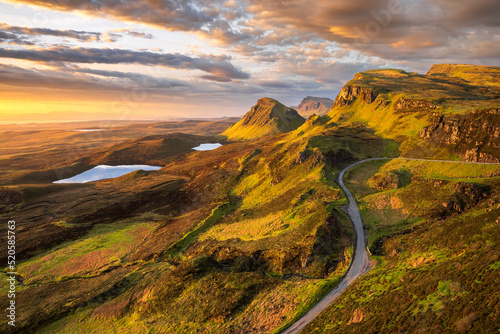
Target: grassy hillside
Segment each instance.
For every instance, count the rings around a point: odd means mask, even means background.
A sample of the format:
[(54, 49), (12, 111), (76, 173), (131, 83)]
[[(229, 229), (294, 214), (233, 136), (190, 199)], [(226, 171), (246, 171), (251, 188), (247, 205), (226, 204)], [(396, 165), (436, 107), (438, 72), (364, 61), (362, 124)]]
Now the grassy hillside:
[[(395, 160), (382, 166), (362, 166), (351, 174), (351, 179), (359, 186), (351, 188), (358, 193), (363, 219), (368, 229), (369, 245), (377, 264), (369, 273), (360, 279), (317, 319), (306, 328), (307, 333), (365, 333), (386, 332), (493, 333), (498, 331), (498, 325), (495, 320), (500, 311), (497, 285), (500, 253), (496, 246), (500, 240), (499, 216), (500, 212), (500, 168), (496, 166), (478, 166), (423, 162), (407, 162)], [(374, 188), (380, 186), (380, 179), (391, 175), (396, 171), (405, 171), (407, 175), (412, 175), (410, 181), (381, 191)], [(359, 191), (362, 178), (366, 178), (363, 187), (372, 191)]]
[[(339, 123), (361, 122), (375, 131), (378, 136), (394, 140), (401, 144), (399, 150), (401, 155), (411, 157), (443, 158), (455, 160), (460, 159), (472, 161), (481, 161), (481, 152), (488, 156), (482, 161), (493, 161), (498, 159), (497, 139), (494, 124), (500, 121), (500, 88), (498, 84), (498, 67), (478, 67), (475, 73), (473, 65), (436, 65), (425, 75), (397, 70), (372, 70), (356, 74), (353, 80), (349, 81), (336, 98), (335, 103), (328, 115), (332, 122)], [(475, 120), (486, 117), (495, 118), (487, 132), (493, 131), (496, 137), (475, 138), (479, 133), (480, 129), (471, 130), (459, 124), (463, 122), (481, 124)], [(432, 123), (436, 125), (426, 132), (440, 130), (439, 126), (450, 129), (446, 136), (432, 140), (432, 134), (423, 133)], [(479, 78), (492, 78), (482, 82)], [(494, 146), (490, 145), (490, 141), (495, 141)], [(456, 146), (460, 140), (462, 145)]]
[[(452, 163), (395, 160), (370, 162), (356, 167), (347, 174), (350, 189), (356, 196), (368, 234), (368, 246), (377, 264), (370, 272), (358, 280), (333, 304), (304, 330), (308, 333), (376, 333), (380, 332), (485, 333), (497, 333), (498, 325), (494, 320), (500, 312), (497, 284), (499, 251), (496, 246), (500, 233), (498, 218), (500, 211), (500, 168), (496, 165), (472, 165)], [(498, 161), (499, 110), (498, 67), (442, 64), (433, 66), (426, 75), (394, 70), (377, 70), (360, 73), (341, 91), (329, 115), (333, 122), (348, 124), (355, 122), (363, 123), (377, 135), (400, 143), (398, 150), (402, 156), (474, 161)]]
[[(336, 158), (340, 147), (317, 138), (322, 131), (311, 123), (291, 133), (260, 141), (229, 144), (213, 151), (190, 153), (173, 161), (158, 172), (137, 172), (113, 179), (80, 185), (17, 185), (11, 188), (10, 201), (5, 202), (4, 218), (15, 216), (19, 222), (17, 238), (20, 263), (18, 271), (24, 283), (19, 290), (19, 331), (39, 332), (82, 333), (97, 331), (104, 333), (161, 328), (168, 332), (189, 332), (197, 329), (225, 333), (235, 330), (261, 333), (273, 331), (296, 318), (336, 283), (348, 265), (352, 232), (346, 216), (334, 204), (341, 196), (328, 171), (342, 167)], [(361, 128), (338, 128), (338, 138), (359, 137), (359, 143), (373, 135)], [(336, 162), (336, 168), (329, 165), (329, 158)]]
[(265, 136), (288, 132), (294, 130), (304, 123), (304, 119), (293, 109), (285, 106), (278, 101), (270, 98), (261, 98), (241, 120), (220, 134), (230, 140), (238, 140), (253, 139)]

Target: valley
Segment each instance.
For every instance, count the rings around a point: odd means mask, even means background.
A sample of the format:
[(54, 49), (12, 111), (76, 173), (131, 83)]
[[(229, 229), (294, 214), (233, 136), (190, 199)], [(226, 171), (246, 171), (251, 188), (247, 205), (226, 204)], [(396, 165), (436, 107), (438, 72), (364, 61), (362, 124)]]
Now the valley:
[[(327, 99), (309, 97), (302, 109), (310, 113), (315, 105), (319, 110), (306, 118), (273, 98), (260, 98), (242, 119), (125, 124), (110, 126), (103, 124), (45, 125), (39, 129), (0, 126), (0, 194), (0, 215), (3, 220), (16, 219), (16, 251), (18, 266), (17, 320), (16, 333), (298, 333), (374, 333), (383, 328), (389, 332), (493, 333), (499, 329), (494, 319), (500, 315), (498, 291), (500, 248), (500, 68), (491, 66), (455, 65), (434, 65), (426, 75), (386, 69), (360, 72), (344, 86), (326, 114)], [(149, 165), (162, 167), (154, 171), (137, 170), (119, 177), (78, 184), (53, 183), (103, 165)], [(210, 143), (222, 145), (208, 150), (192, 149)], [(7, 298), (0, 299), (0, 306), (6, 307)]]

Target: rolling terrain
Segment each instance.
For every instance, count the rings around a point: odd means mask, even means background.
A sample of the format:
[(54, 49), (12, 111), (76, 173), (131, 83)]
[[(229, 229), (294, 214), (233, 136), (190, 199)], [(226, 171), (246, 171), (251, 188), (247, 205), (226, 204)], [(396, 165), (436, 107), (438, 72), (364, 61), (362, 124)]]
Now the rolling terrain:
[[(336, 179), (344, 168), (361, 160), (378, 157), (401, 157), (441, 160), (497, 163), (500, 158), (499, 68), (464, 65), (434, 65), (426, 75), (395, 70), (375, 70), (359, 73), (341, 90), (328, 114), (304, 119), (294, 110), (271, 98), (261, 98), (243, 119), (232, 125), (228, 121), (164, 123), (129, 125), (95, 133), (95, 145), (86, 145), (89, 134), (54, 129), (2, 132), (6, 145), (0, 153), (1, 219), (15, 219), (18, 262), (18, 333), (197, 333), (279, 333), (290, 326), (340, 283), (353, 258), (355, 232), (346, 211), (347, 200)], [(358, 240), (357, 251), (365, 242), (371, 254), (371, 270), (353, 282), (334, 302), (301, 332), (306, 333), (383, 332), (497, 332), (499, 259), (500, 166), (396, 159), (365, 162), (340, 175), (356, 200), (366, 231), (366, 240)], [(138, 171), (118, 178), (82, 184), (53, 184), (53, 180), (74, 175), (102, 163), (112, 164), (143, 163), (165, 166), (157, 172)], [(195, 152), (191, 148), (205, 142), (222, 142), (223, 146), (211, 151)], [(76, 155), (66, 153), (81, 145)]]

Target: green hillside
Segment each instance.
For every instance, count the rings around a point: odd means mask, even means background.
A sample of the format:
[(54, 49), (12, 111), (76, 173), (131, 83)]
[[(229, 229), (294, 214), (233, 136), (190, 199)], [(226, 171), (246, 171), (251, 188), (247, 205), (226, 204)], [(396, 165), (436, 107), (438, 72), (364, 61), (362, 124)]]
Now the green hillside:
[[(368, 234), (368, 246), (377, 264), (371, 271), (353, 284), (343, 295), (303, 331), (309, 333), (375, 333), (379, 332), (484, 333), (496, 333), (498, 329), (497, 318), (500, 312), (497, 286), (500, 252), (497, 246), (500, 233), (498, 218), (500, 214), (500, 166), (418, 161), (393, 160), (389, 162), (370, 162), (357, 167), (349, 173), (349, 187), (356, 196)], [(395, 139), (399, 144), (399, 154), (406, 156), (498, 163), (500, 126), (498, 77), (499, 67), (463, 65), (434, 65), (426, 76), (395, 70), (377, 70), (360, 73), (344, 87), (329, 115), (333, 121), (346, 124), (360, 122), (373, 129), (378, 136)]]
[[(477, 66), (478, 75), (472, 76), (474, 65), (436, 65), (425, 75), (390, 69), (366, 71), (358, 74), (343, 87), (336, 99), (334, 105), (328, 115), (333, 123), (345, 123), (360, 122), (374, 130), (377, 135), (394, 140), (401, 144), (399, 154), (410, 157), (418, 157), (450, 159), (461, 159), (469, 161), (500, 161), (499, 139), (500, 133), (495, 133), (496, 126), (500, 120), (498, 109), (500, 105), (500, 88), (498, 84), (499, 67)], [(478, 83), (477, 77), (490, 79)], [(459, 125), (464, 122), (472, 125), (468, 127)], [(485, 123), (478, 122), (484, 118)]]
[(253, 139), (269, 135), (273, 135), (281, 133), (285, 133), (294, 130), (304, 123), (305, 120), (293, 109), (285, 106), (275, 99), (267, 98), (261, 98), (241, 120), (220, 134), (230, 140), (244, 140)]

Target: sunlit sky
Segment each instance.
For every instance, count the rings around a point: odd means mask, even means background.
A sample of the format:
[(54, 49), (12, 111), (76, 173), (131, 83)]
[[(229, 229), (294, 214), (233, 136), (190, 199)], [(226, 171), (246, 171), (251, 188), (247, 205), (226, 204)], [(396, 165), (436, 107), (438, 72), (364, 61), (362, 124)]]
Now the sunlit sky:
[(96, 119), (152, 119), (236, 116), (244, 114), (261, 96), (273, 97), (290, 106), (298, 105), (305, 96), (335, 97), (342, 86), (358, 72), (378, 68), (396, 68), (423, 73), (434, 63), (459, 63), (497, 65), (500, 58), (500, 7), (497, 0), (355, 0), (196, 0), (89, 0), (13, 0), (0, 2), (0, 122)]

